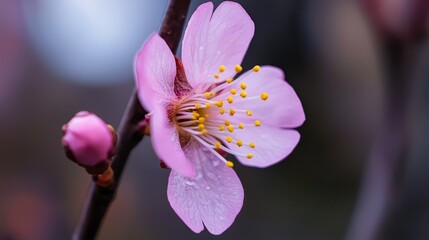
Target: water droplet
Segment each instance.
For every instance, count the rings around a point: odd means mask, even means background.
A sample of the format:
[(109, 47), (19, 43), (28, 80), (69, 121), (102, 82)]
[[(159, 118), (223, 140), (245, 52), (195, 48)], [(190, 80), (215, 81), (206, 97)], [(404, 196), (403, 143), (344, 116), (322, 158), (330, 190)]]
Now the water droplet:
[(185, 180), (185, 184), (189, 185), (190, 186), (194, 186), (195, 184), (195, 182), (187, 180), (186, 182)]

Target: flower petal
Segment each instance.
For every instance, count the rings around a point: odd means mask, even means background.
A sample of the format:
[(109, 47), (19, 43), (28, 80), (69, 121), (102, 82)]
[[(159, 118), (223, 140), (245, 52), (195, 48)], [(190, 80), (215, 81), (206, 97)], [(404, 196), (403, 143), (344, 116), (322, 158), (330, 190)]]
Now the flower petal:
[(226, 69), (220, 76), (219, 81), (228, 78), (234, 74), (234, 66), (241, 63), (252, 38), (254, 33), (254, 23), (240, 4), (232, 2), (222, 2), (212, 15), (213, 3), (209, 2), (200, 6), (191, 17), (184, 35), (182, 47), (182, 58), (185, 68), (187, 76), (191, 86), (195, 87), (202, 83), (209, 81), (215, 81), (214, 74), (218, 73), (220, 65), (224, 65)]
[[(277, 128), (268, 126), (254, 127), (249, 126), (241, 130), (241, 129), (234, 131), (233, 138), (243, 140), (244, 146), (240, 147), (234, 144), (227, 144), (232, 150), (246, 154), (252, 152), (253, 156), (250, 160), (246, 157), (237, 156), (237, 158), (243, 165), (258, 167), (267, 167), (280, 161), (290, 154), (297, 144), (300, 138), (300, 134), (294, 130)], [(251, 142), (255, 142), (255, 148), (251, 148), (247, 145)]]
[(235, 172), (198, 143), (191, 143), (193, 144), (185, 149), (185, 153), (188, 158), (192, 160), (196, 168), (196, 176), (192, 178), (188, 178), (181, 176), (177, 171), (171, 171), (168, 186), (167, 193), (170, 204), (174, 210), (179, 216), (194, 232), (198, 233), (203, 230), (203, 223), (211, 234), (221, 234), (232, 224), (243, 205), (244, 191), (240, 181)]
[(187, 159), (181, 147), (178, 133), (174, 124), (170, 123), (170, 122), (167, 116), (167, 110), (158, 105), (154, 105), (155, 107), (152, 113), (150, 122), (151, 130), (151, 137), (153, 146), (155, 151), (160, 159), (164, 161), (169, 167), (183, 175), (190, 177), (195, 176), (195, 169), (192, 162)]
[[(301, 102), (294, 90), (284, 79), (284, 75), (281, 69), (271, 66), (263, 66), (258, 73), (249, 71), (245, 73), (230, 85), (232, 86), (225, 90), (228, 90), (233, 87), (240, 91), (239, 83), (245, 82), (247, 86), (246, 90), (247, 96), (244, 100), (239, 97), (234, 103), (234, 107), (237, 109), (242, 109), (251, 110), (253, 113), (253, 118), (248, 118), (247, 116), (243, 116), (240, 120), (246, 121), (258, 119), (264, 125), (288, 128), (292, 128), (300, 126), (305, 120), (305, 116)], [(264, 101), (259, 97), (264, 91), (269, 95), (268, 99)], [(258, 96), (258, 98), (253, 100), (246, 100), (253, 96)]]
[(147, 110), (152, 111), (155, 104), (159, 104), (175, 98), (174, 89), (174, 81), (176, 74), (176, 68), (174, 56), (165, 41), (157, 34), (152, 34), (142, 47), (135, 57), (135, 63), (134, 67), (137, 90), (140, 101)]

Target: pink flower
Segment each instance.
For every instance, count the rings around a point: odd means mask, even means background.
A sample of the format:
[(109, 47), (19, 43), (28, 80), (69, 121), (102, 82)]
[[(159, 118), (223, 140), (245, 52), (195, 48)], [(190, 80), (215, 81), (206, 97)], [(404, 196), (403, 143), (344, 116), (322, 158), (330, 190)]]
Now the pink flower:
[(62, 142), (68, 157), (86, 169), (90, 174), (102, 174), (110, 165), (111, 160), (110, 159), (114, 153), (115, 140), (110, 130), (105, 122), (93, 113), (83, 111), (78, 113), (63, 127), (64, 135), (62, 139)]
[(205, 227), (213, 234), (220, 234), (230, 226), (242, 207), (244, 194), (241, 182), (232, 168), (233, 163), (217, 152), (221, 150), (236, 156), (238, 161), (247, 166), (266, 167), (279, 162), (291, 152), (299, 141), (300, 136), (298, 132), (290, 129), (301, 125), (305, 118), (301, 103), (293, 89), (285, 82), (282, 70), (271, 66), (257, 66), (234, 79), (237, 73), (243, 71), (240, 65), (254, 33), (254, 23), (239, 4), (231, 2), (223, 2), (213, 13), (213, 4), (209, 2), (201, 5), (192, 16), (186, 29), (182, 45), (182, 62), (172, 54), (165, 41), (156, 34), (152, 35), (143, 45), (136, 57), (135, 70), (139, 98), (146, 109), (151, 112), (151, 133), (153, 146), (158, 156), (172, 169), (169, 179), (167, 194), (171, 206), (183, 221), (195, 232), (201, 232)]

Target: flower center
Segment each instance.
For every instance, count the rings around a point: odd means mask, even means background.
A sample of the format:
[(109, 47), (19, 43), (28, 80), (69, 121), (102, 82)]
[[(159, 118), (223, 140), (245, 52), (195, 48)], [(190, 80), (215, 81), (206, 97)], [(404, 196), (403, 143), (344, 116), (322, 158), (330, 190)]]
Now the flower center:
[[(244, 136), (246, 129), (253, 127), (261, 127), (261, 121), (254, 116), (251, 108), (253, 101), (261, 100), (266, 101), (269, 95), (265, 92), (254, 96), (248, 96), (246, 78), (251, 74), (257, 74), (261, 67), (257, 65), (240, 77), (240, 84), (233, 77), (243, 69), (240, 65), (236, 65), (234, 76), (227, 77), (223, 81), (214, 83), (206, 83), (196, 89), (203, 89), (191, 93), (180, 100), (176, 106), (176, 111), (175, 118), (178, 127), (189, 134), (207, 148), (228, 166), (233, 167), (233, 162), (227, 160), (217, 151), (222, 150), (233, 155), (252, 159), (254, 155), (253, 150), (257, 147), (253, 141), (247, 142), (242, 140), (237, 136)], [(219, 73), (213, 74), (216, 80), (220, 79), (222, 74), (225, 70), (225, 66), (219, 66)]]

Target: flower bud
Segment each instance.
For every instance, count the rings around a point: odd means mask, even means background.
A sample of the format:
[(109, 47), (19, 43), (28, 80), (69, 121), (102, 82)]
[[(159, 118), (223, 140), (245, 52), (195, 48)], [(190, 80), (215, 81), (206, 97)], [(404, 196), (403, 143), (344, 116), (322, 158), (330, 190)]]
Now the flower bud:
[(368, 13), (370, 18), (377, 30), (385, 36), (398, 39), (399, 40), (418, 40), (424, 38), (428, 32), (429, 8), (429, 1), (425, 0), (361, 0), (365, 9)]
[(86, 169), (92, 175), (101, 174), (109, 168), (111, 160), (110, 159), (114, 153), (115, 147), (115, 139), (114, 134), (106, 123), (96, 115), (85, 111), (83, 111), (76, 114), (63, 128), (64, 135), (62, 139), (62, 143), (67, 156), (70, 159)]

